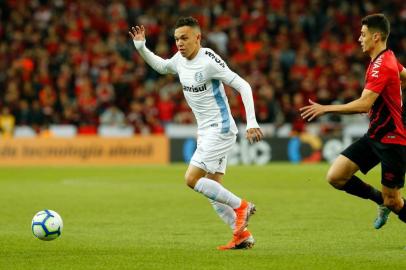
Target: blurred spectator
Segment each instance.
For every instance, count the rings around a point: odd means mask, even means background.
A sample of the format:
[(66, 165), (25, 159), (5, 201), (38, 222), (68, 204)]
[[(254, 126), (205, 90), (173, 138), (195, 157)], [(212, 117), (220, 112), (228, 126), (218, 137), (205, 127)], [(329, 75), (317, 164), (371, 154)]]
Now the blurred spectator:
[(34, 100), (32, 103), (31, 116), (31, 124), (36, 131), (39, 131), (41, 127), (44, 123), (44, 115), (40, 104), (38, 100)]
[(147, 134), (151, 132), (145, 122), (145, 118), (143, 114), (143, 108), (142, 103), (137, 101), (133, 101), (130, 106), (130, 110), (128, 114), (127, 115), (127, 122), (133, 126), (134, 128), (135, 133), (140, 134)]
[(161, 91), (160, 98), (157, 104), (158, 111), (158, 115), (159, 119), (163, 122), (164, 125), (173, 121), (173, 119), (175, 111), (175, 105), (174, 101), (170, 99), (169, 93)]
[(103, 125), (119, 127), (123, 127), (125, 124), (125, 116), (123, 112), (120, 109), (113, 105), (113, 106), (108, 107), (100, 116), (99, 124)]
[(276, 100), (274, 94), (274, 90), (271, 85), (263, 85), (259, 91), (260, 98), (257, 101), (257, 111), (256, 111), (259, 123), (272, 123), (277, 125), (277, 126), (281, 125), (284, 121), (284, 117), (278, 102)]
[(177, 113), (174, 118), (174, 122), (176, 123), (183, 124), (190, 124), (195, 123), (195, 119), (192, 112), (185, 99), (182, 99), (179, 103), (176, 109)]
[(212, 49), (218, 52), (220, 55), (225, 56), (227, 55), (228, 51), (227, 47), (228, 43), (228, 38), (227, 34), (223, 31), (221, 29), (219, 25), (215, 25), (214, 24), (213, 31), (209, 33), (207, 37), (209, 42), (210, 42), (214, 45)]
[(46, 121), (47, 123), (51, 123), (53, 122), (54, 110), (57, 100), (57, 96), (55, 91), (50, 85), (46, 84), (39, 92), (39, 101), (42, 108), (43, 114), (47, 120)]
[(0, 133), (1, 133), (3, 137), (12, 137), (14, 131), (15, 123), (15, 118), (11, 113), (9, 107), (6, 106), (2, 108), (0, 116)]
[(32, 123), (32, 113), (30, 107), (30, 106), (26, 100), (22, 99), (19, 103), (19, 106), (16, 113), (16, 124), (19, 125), (31, 125)]
[(103, 110), (109, 106), (112, 105), (115, 99), (115, 93), (113, 85), (110, 83), (109, 74), (107, 70), (103, 70), (100, 74), (97, 86), (96, 87), (96, 92), (97, 102), (100, 109)]

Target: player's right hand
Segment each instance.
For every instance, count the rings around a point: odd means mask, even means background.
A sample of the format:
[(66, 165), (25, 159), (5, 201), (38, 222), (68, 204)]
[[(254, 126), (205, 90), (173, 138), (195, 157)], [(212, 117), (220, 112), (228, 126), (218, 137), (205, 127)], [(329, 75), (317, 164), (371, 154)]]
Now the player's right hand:
[(131, 37), (134, 41), (144, 41), (145, 39), (145, 29), (143, 25), (139, 26), (138, 25), (136, 26), (131, 28), (129, 32), (129, 33)]
[(309, 98), (309, 103), (312, 105), (305, 106), (299, 109), (301, 114), (301, 117), (305, 120), (310, 121), (317, 117), (322, 115), (326, 113), (325, 106), (322, 105), (317, 103), (310, 99)]

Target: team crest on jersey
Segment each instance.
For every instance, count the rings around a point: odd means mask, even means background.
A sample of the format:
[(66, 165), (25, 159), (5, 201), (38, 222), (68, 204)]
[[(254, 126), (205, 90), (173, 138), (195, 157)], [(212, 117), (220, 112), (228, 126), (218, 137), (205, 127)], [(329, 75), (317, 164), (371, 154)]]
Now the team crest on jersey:
[(196, 72), (194, 76), (196, 82), (202, 82), (204, 80), (203, 73), (204, 72)]

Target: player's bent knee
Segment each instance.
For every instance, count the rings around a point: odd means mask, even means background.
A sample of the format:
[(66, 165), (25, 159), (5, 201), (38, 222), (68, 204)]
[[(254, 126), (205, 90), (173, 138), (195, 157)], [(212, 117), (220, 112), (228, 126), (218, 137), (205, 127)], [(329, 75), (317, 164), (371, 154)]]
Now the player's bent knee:
[(328, 171), (327, 176), (326, 174), (326, 179), (330, 185), (337, 189), (342, 189), (344, 186), (346, 182), (345, 179), (338, 174), (335, 173), (331, 171)]
[(198, 179), (196, 179), (193, 175), (186, 173), (185, 176), (185, 181), (187, 186), (193, 189), (194, 189), (196, 183)]
[(192, 189), (194, 189), (195, 186), (195, 182), (187, 181), (186, 180), (186, 185)]

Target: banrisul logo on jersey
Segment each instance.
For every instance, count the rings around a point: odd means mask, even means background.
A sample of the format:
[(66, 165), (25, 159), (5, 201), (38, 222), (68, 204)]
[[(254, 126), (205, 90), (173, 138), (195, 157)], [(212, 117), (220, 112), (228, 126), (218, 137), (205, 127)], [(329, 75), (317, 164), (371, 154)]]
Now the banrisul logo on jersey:
[(195, 81), (201, 83), (199, 82), (203, 82), (204, 79), (203, 72), (196, 72), (194, 76)]
[(196, 86), (183, 86), (183, 91), (192, 92), (201, 92), (207, 90), (206, 84), (202, 84), (204, 85)]

